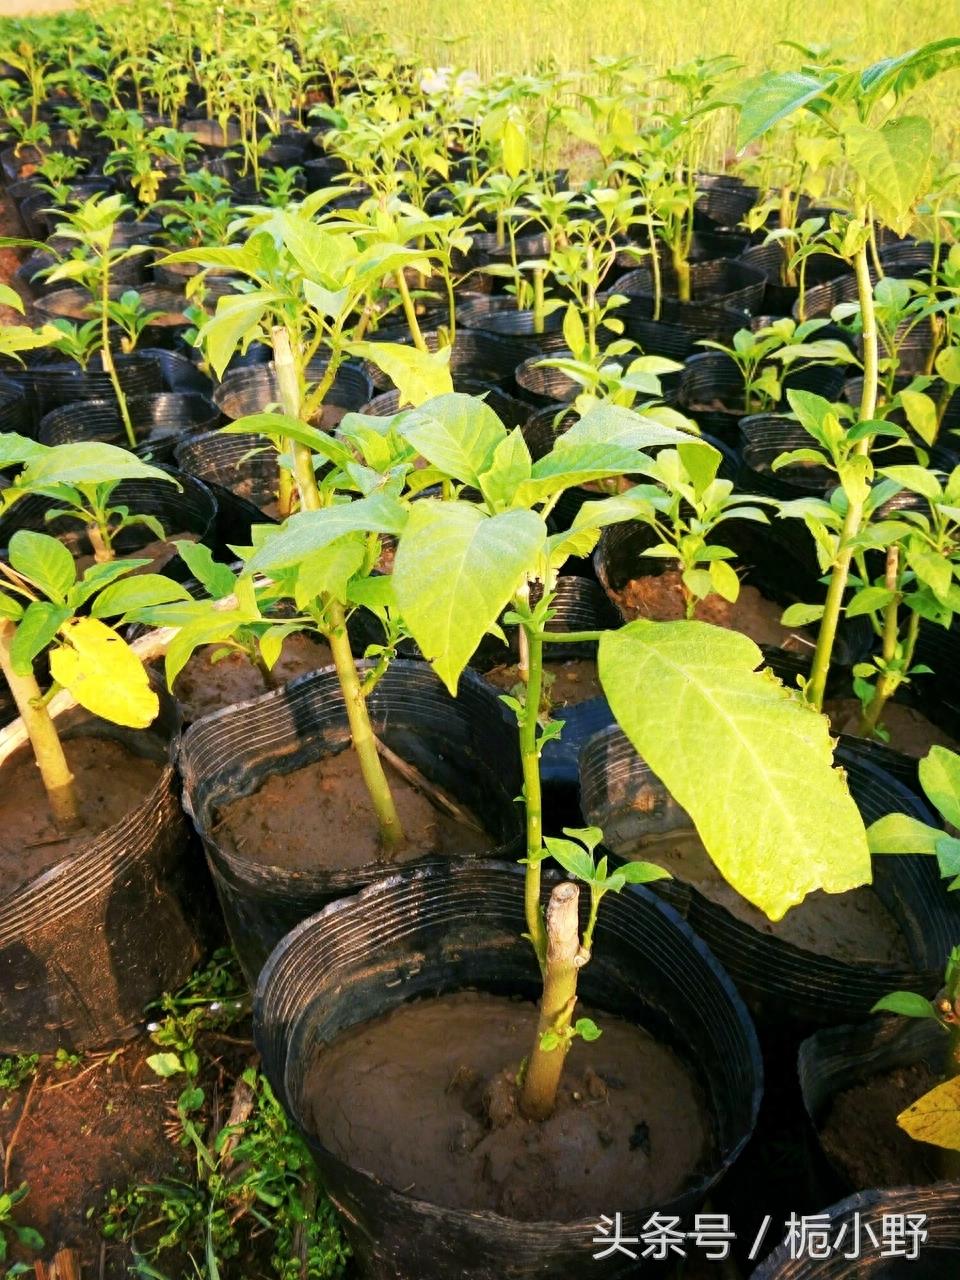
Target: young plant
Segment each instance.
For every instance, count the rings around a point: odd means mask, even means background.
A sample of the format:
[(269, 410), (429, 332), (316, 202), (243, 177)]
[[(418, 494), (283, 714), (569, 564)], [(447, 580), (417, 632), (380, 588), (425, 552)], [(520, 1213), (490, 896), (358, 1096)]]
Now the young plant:
[(734, 493), (734, 482), (717, 477), (723, 455), (704, 441), (693, 440), (660, 450), (652, 461), (641, 462), (636, 471), (655, 483), (635, 485), (622, 496), (632, 512), (628, 517), (648, 526), (660, 540), (644, 554), (668, 559), (679, 564), (686, 619), (692, 619), (699, 604), (714, 593), (732, 604), (739, 597), (740, 581), (734, 569), (727, 563), (736, 553), (711, 539), (719, 524), (732, 519), (769, 523), (759, 504), (776, 505), (772, 499)]
[(720, 351), (736, 364), (743, 382), (744, 389), (742, 407), (746, 414), (766, 412), (776, 407), (783, 394), (782, 380), (786, 370), (797, 371), (823, 363), (856, 363), (855, 358), (845, 343), (838, 339), (809, 339), (829, 322), (825, 320), (811, 320), (799, 325), (787, 317), (756, 330), (744, 329), (736, 331), (731, 346), (712, 340), (699, 340), (697, 345)]
[[(653, 464), (640, 450), (662, 445), (704, 450), (702, 496), (714, 451), (641, 414), (607, 405), (596, 408), (558, 438), (550, 454), (533, 463), (519, 430), (508, 432), (483, 402), (448, 394), (396, 418), (393, 427), (457, 495), (444, 500), (425, 497), (411, 504), (400, 533), (391, 584), (404, 623), (451, 693), (480, 640), (500, 620), (518, 628), (524, 696), (505, 698), (517, 718), (526, 816), (524, 916), (544, 984), (537, 1029), (519, 1084), (521, 1109), (534, 1120), (551, 1114), (568, 1046), (576, 1035), (595, 1037), (593, 1024), (576, 1020), (578, 974), (589, 958), (602, 895), (664, 874), (648, 864), (613, 869), (593, 855), (600, 835), (595, 830), (567, 831), (567, 840), (545, 839), (539, 760), (542, 747), (563, 729), (544, 712), (543, 646), (552, 642), (598, 640), (600, 679), (615, 715), (631, 740), (692, 818), (724, 877), (775, 920), (816, 886), (838, 891), (870, 880), (870, 867), (862, 825), (841, 775), (833, 769), (828, 726), (776, 682), (756, 673), (761, 653), (746, 637), (697, 622), (634, 622), (617, 631), (564, 634), (547, 631), (559, 571), (568, 556), (589, 554), (603, 526), (636, 516), (630, 492), (582, 505), (571, 529), (550, 534), (545, 521), (564, 489), (635, 473)], [(591, 901), (584, 928), (578, 921), (576, 885), (565, 881), (554, 889), (545, 911), (541, 901), (542, 865), (549, 855), (589, 886)]]
[[(915, 1139), (933, 1144), (944, 1150), (944, 1176), (955, 1178), (960, 1167), (960, 947), (954, 947), (947, 963), (943, 988), (932, 1002), (920, 994), (900, 991), (884, 997), (874, 1006), (874, 1010), (934, 1021), (945, 1033), (944, 1080), (898, 1116), (898, 1124)], [(941, 827), (933, 827), (904, 814), (889, 814), (872, 824), (867, 833), (872, 854), (918, 854), (937, 857), (941, 876), (950, 879), (949, 890), (960, 890), (960, 841)], [(927, 798), (951, 830), (960, 827), (960, 755), (945, 748), (934, 745), (919, 765), (919, 780)]]
[[(803, 108), (817, 115), (827, 135), (837, 138), (842, 156), (852, 174), (853, 213), (843, 233), (841, 252), (855, 267), (861, 318), (864, 371), (859, 423), (868, 424), (876, 417), (879, 382), (879, 352), (870, 258), (875, 216), (901, 234), (909, 229), (915, 205), (923, 193), (933, 147), (933, 128), (926, 118), (897, 110), (918, 84), (955, 65), (960, 39), (949, 38), (876, 63), (860, 72), (812, 67), (782, 75), (771, 73), (759, 78), (742, 103), (737, 140), (742, 149), (768, 132), (772, 127)], [(818, 635), (807, 696), (818, 710), (822, 706), (835, 638), (857, 537), (861, 528), (869, 487), (865, 482), (850, 497), (831, 569), (826, 604)], [(870, 436), (864, 433), (854, 447), (863, 462), (869, 462)]]
[(63, 221), (56, 226), (56, 236), (75, 243), (80, 253), (64, 259), (44, 272), (50, 282), (71, 281), (78, 283), (89, 292), (91, 299), (90, 307), (100, 323), (100, 354), (104, 370), (111, 380), (126, 435), (131, 449), (137, 443), (124, 393), (118, 375), (110, 344), (111, 274), (118, 265), (147, 251), (147, 246), (112, 247), (115, 228), (126, 208), (121, 196), (96, 193), (72, 210), (61, 210)]
[[(29, 737), (56, 827), (63, 835), (78, 830), (83, 824), (74, 782), (48, 703), (51, 693), (41, 693), (32, 664), (42, 652), (48, 657), (54, 690), (66, 688), (82, 707), (110, 721), (136, 728), (147, 728), (158, 712), (158, 702), (142, 662), (103, 618), (113, 616), (119, 580), (148, 564), (143, 560), (117, 560), (94, 564), (78, 577), (73, 555), (59, 540), (47, 534), (20, 529), (10, 539), (7, 562), (0, 563), (0, 667)], [(12, 497), (10, 488), (0, 491), (5, 508), (28, 492), (40, 494), (66, 486), (87, 487), (103, 474), (126, 478), (158, 474), (121, 449), (102, 444), (64, 445), (51, 450), (13, 434), (0, 436), (0, 461), (5, 465), (24, 464)], [(137, 589), (177, 593), (183, 590), (167, 579), (145, 575), (137, 580)]]

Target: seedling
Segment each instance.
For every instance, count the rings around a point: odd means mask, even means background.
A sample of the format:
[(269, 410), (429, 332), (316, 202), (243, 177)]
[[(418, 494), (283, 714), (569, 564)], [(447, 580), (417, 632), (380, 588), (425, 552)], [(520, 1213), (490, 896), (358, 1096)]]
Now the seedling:
[[(66, 688), (81, 706), (106, 719), (135, 728), (146, 728), (157, 715), (158, 702), (141, 661), (104, 619), (116, 605), (120, 579), (149, 563), (143, 560), (114, 560), (94, 564), (78, 577), (73, 555), (57, 538), (21, 528), (11, 536), (7, 562), (0, 562), (0, 665), (32, 745), (55, 824), (63, 834), (79, 829), (82, 822), (73, 780), (48, 704), (51, 694), (42, 694), (33, 671), (34, 659), (46, 652), (55, 689)], [(0, 437), (0, 457), (4, 465), (24, 463), (15, 488), (0, 491), (5, 508), (29, 492), (40, 494), (73, 486), (81, 493), (100, 476), (119, 478), (169, 478), (120, 449), (104, 444), (64, 445), (51, 450), (12, 434)], [(138, 579), (138, 589), (165, 593), (170, 600), (183, 590), (167, 579), (152, 576)]]

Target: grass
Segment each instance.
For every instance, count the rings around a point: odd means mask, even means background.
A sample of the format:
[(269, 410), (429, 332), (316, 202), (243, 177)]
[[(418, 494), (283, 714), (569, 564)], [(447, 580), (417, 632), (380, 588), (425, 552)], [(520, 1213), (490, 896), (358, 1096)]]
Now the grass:
[(472, 6), (453, 0), (344, 0), (341, 12), (345, 24), (359, 23), (385, 31), (400, 51), (415, 54), (427, 62), (471, 67), (486, 76), (501, 71), (528, 72), (550, 58), (561, 66), (585, 68), (591, 56), (637, 52), (658, 69), (696, 57), (732, 52), (743, 58), (750, 70), (760, 70), (784, 59), (786, 51), (777, 49), (778, 41), (818, 42), (865, 61), (960, 31), (960, 0), (862, 0), (847, 7), (833, 0), (690, 0), (684, 5), (671, 0), (612, 0), (592, 10), (580, 0), (500, 0)]
[[(637, 53), (650, 65), (653, 75), (694, 58), (732, 52), (743, 60), (745, 74), (796, 65), (799, 55), (781, 42), (817, 43), (864, 65), (934, 39), (960, 35), (960, 0), (863, 0), (846, 6), (835, 0), (687, 0), (610, 0), (593, 8), (579, 0), (492, 0), (471, 5), (459, 0), (339, 0), (336, 11), (345, 28), (383, 31), (397, 50), (427, 65), (474, 69), (485, 78), (501, 72), (526, 73), (548, 66), (587, 71), (592, 57)], [(929, 113), (937, 128), (940, 154), (960, 157), (960, 74), (958, 70), (917, 95), (918, 108)], [(720, 161), (732, 145), (733, 121), (724, 112), (711, 127), (713, 160)]]

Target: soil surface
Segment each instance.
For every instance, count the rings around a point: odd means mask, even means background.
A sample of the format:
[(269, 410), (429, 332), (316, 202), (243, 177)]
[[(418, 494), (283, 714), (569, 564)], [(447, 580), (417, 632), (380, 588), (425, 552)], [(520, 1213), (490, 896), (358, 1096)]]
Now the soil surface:
[(80, 849), (82, 845), (117, 822), (143, 801), (161, 778), (163, 767), (155, 761), (139, 757), (111, 738), (81, 737), (64, 741), (65, 756), (73, 773), (84, 826), (69, 837), (60, 837), (52, 820), (38, 769), (30, 750), (22, 751), (0, 769), (0, 891), (7, 893)]
[[(223, 646), (207, 645), (195, 651), (176, 680), (174, 691), (186, 722), (190, 723), (225, 707), (257, 697), (269, 690), (260, 670), (241, 653), (235, 651), (213, 661), (214, 655), (223, 651)], [(272, 670), (272, 688), (277, 688), (296, 676), (331, 664), (332, 658), (327, 644), (313, 640), (305, 634), (294, 634), (285, 639), (280, 656)]]
[(497, 1212), (522, 1221), (563, 1220), (608, 1212), (610, 1204), (626, 1209), (660, 1205), (677, 1193), (711, 1156), (710, 1127), (698, 1085), (677, 1056), (638, 1027), (601, 1012), (593, 1015), (603, 1034), (594, 1044), (575, 1041), (566, 1065), (557, 1111), (547, 1123), (533, 1124), (519, 1115), (511, 1074), (529, 1050), (537, 1019), (533, 1005), (479, 993), (461, 993), (409, 1004), (342, 1034), (312, 1065), (305, 1086), (305, 1121), (329, 1148), (356, 1168), (371, 1172), (392, 1187), (441, 1206)]
[[(800, 652), (809, 650), (809, 644), (797, 630), (781, 626), (782, 606), (766, 598), (754, 587), (742, 584), (737, 602), (731, 603), (714, 594), (697, 604), (694, 616), (698, 620), (746, 634), (757, 643)], [(685, 612), (680, 571), (672, 569), (657, 575), (645, 576), (630, 580), (620, 591), (609, 593), (626, 621), (644, 618), (659, 621), (676, 621), (685, 618)]]
[(781, 921), (775, 923), (734, 890), (721, 875), (696, 835), (679, 832), (660, 840), (643, 843), (642, 849), (633, 851), (637, 856), (667, 868), (676, 879), (694, 887), (706, 897), (758, 931), (816, 954), (851, 963), (866, 962), (907, 967), (911, 957), (896, 922), (871, 887), (865, 886), (842, 894), (812, 893), (799, 905), (788, 911)]
[[(605, 696), (598, 677), (596, 661), (591, 660), (573, 660), (565, 662), (544, 662), (544, 680), (554, 708), (572, 706), (592, 698)], [(511, 694), (522, 683), (517, 663), (495, 667), (484, 677), (500, 690)]]
[[(287, 773), (275, 772), (254, 794), (231, 801), (219, 811), (216, 837), (224, 848), (251, 860), (295, 871), (329, 868), (356, 868), (387, 860), (381, 847), (371, 804), (354, 750), (348, 749)], [(459, 823), (438, 808), (387, 764), (385, 770), (407, 843), (388, 860), (394, 865), (432, 854), (462, 855), (490, 850), (491, 840), (476, 830)]]
[[(909, 757), (922, 758), (927, 754), (931, 746), (937, 745), (944, 746), (954, 751), (960, 750), (960, 745), (915, 708), (890, 701), (885, 708), (882, 724), (891, 733), (887, 745)], [(827, 700), (824, 709), (830, 719), (834, 732), (857, 735), (861, 716), (861, 702), (855, 698)]]
[[(189, 1168), (169, 1131), (173, 1128), (174, 1103), (180, 1084), (159, 1079), (146, 1064), (145, 1058), (158, 1049), (145, 1038), (123, 1048), (112, 1063), (105, 1054), (74, 1068), (58, 1069), (48, 1060), (43, 1064), (32, 1088), (25, 1084), (16, 1096), (0, 1093), (0, 1134), (6, 1150), (11, 1144), (8, 1189), (26, 1182), (31, 1190), (16, 1212), (18, 1220), (37, 1229), (45, 1240), (42, 1256), (49, 1259), (58, 1248), (72, 1248), (79, 1252), (83, 1277), (124, 1280), (131, 1275), (134, 1260), (130, 1247), (122, 1242), (102, 1240), (98, 1221), (111, 1188), (124, 1192), (129, 1184), (190, 1176)], [(34, 1255), (23, 1252), (23, 1258), (33, 1260)]]
[(896, 1123), (897, 1116), (936, 1085), (939, 1078), (923, 1063), (879, 1074), (838, 1094), (834, 1100), (821, 1128), (820, 1139), (826, 1154), (844, 1173), (853, 1187), (895, 1187), (911, 1185), (922, 1186), (938, 1180), (938, 1149), (908, 1136)]

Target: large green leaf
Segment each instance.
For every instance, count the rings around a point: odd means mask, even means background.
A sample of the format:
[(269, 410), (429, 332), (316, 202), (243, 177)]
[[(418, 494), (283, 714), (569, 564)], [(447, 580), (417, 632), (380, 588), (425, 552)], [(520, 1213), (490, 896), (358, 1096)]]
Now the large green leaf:
[(480, 477), (492, 464), (495, 449), (507, 438), (507, 431), (493, 410), (483, 400), (464, 394), (452, 392), (431, 399), (404, 416), (398, 428), (401, 435), (429, 462), (450, 477), (479, 488)]
[(426, 657), (453, 694), (460, 675), (482, 638), (514, 595), (525, 571), (532, 569), (547, 537), (543, 519), (528, 510), (515, 510), (489, 516), (467, 503), (424, 500), (414, 503), (396, 553), (393, 575), (395, 593), (404, 621)]
[(259, 334), (259, 326), (266, 312), (282, 296), (275, 291), (260, 289), (250, 293), (224, 296), (218, 300), (216, 312), (201, 327), (198, 334), (198, 340), (205, 350), (210, 363), (218, 377), (222, 378), (227, 365), (234, 354), (243, 343)]
[(599, 648), (599, 675), (615, 716), (637, 750), (692, 819), (707, 850), (726, 880), (774, 921), (816, 888), (838, 893), (870, 882), (871, 866), (864, 827), (841, 771), (833, 767), (829, 723), (768, 674), (757, 671), (763, 657), (758, 647), (745, 636), (698, 622), (657, 623), (641, 620), (602, 636)]
[(70, 551), (56, 538), (47, 534), (22, 529), (16, 531), (10, 539), (9, 552), (10, 563), (15, 570), (34, 583), (53, 600), (60, 602), (76, 581), (76, 567)]
[(153, 479), (175, 484), (173, 477), (166, 472), (143, 462), (127, 449), (105, 443), (92, 441), (63, 444), (51, 447), (42, 454), (30, 459), (19, 479), (20, 486), (26, 488), (61, 484), (74, 485), (110, 483), (127, 479)]
[(358, 531), (397, 534), (402, 530), (406, 517), (405, 509), (391, 496), (382, 493), (314, 511), (300, 512), (290, 517), (276, 533), (271, 532), (264, 543), (246, 563), (245, 574), (273, 572), (298, 565), (308, 556), (347, 534)]
[(885, 122), (879, 129), (856, 122), (847, 125), (844, 132), (846, 154), (851, 166), (865, 184), (868, 196), (878, 217), (903, 236), (909, 228), (914, 204), (924, 191), (932, 154), (932, 127), (927, 119), (917, 116), (906, 116)]
[(557, 438), (554, 448), (560, 450), (579, 445), (616, 445), (640, 450), (653, 447), (674, 445), (689, 440), (696, 430), (695, 424), (690, 423), (690, 431), (677, 430), (664, 425), (641, 412), (610, 404), (601, 404), (593, 408)]
[(518, 505), (527, 506), (544, 501), (568, 488), (579, 486), (604, 478), (614, 478), (629, 474), (650, 461), (635, 449), (616, 445), (575, 445), (562, 448), (556, 448), (533, 465), (530, 479), (523, 482), (517, 490), (516, 501)]
[(919, 762), (919, 779), (926, 795), (944, 819), (954, 827), (960, 827), (960, 755), (946, 748), (936, 745), (931, 747), (927, 756)]
[(773, 125), (821, 96), (829, 85), (830, 80), (800, 72), (788, 72), (763, 76), (746, 98), (742, 106), (737, 136), (737, 147), (741, 149), (769, 130)]
[(274, 215), (272, 221), (291, 257), (305, 277), (329, 289), (339, 289), (344, 275), (357, 255), (357, 250), (349, 237), (325, 229), (308, 217), (293, 211), (284, 211)]
[(23, 676), (31, 674), (33, 661), (52, 641), (61, 627), (70, 617), (71, 612), (68, 608), (45, 601), (33, 601), (26, 609), (17, 626), (11, 645), (11, 663), (16, 674)]

